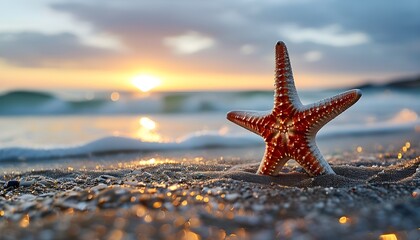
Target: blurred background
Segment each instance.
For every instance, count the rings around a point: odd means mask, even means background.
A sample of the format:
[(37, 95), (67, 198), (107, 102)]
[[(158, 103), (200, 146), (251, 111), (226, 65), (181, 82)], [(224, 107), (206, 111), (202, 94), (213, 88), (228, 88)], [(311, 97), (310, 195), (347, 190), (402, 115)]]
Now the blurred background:
[(184, 90), (271, 90), (273, 75), (273, 46), (279, 40), (285, 41), (290, 51), (298, 88), (348, 87), (366, 81), (381, 82), (419, 74), (420, 58), (420, 3), (416, 0), (398, 2), (381, 0), (348, 2), (332, 0), (321, 1), (307, 0), (254, 1), (250, 0), (218, 1), (169, 1), (53, 0), (24, 1), (1, 1), (0, 36), (0, 72), (1, 90), (20, 89), (69, 89), (136, 90), (142, 80), (151, 84), (157, 90), (165, 91)]
[[(36, 155), (32, 150), (40, 148), (55, 149), (64, 146), (77, 146), (115, 136), (143, 141), (180, 144), (186, 148), (197, 147), (182, 142), (200, 135), (203, 142), (198, 147), (214, 146), (231, 147), (224, 136), (242, 134), (245, 138), (237, 141), (238, 145), (262, 144), (262, 139), (248, 141), (248, 133), (224, 120), (226, 112), (237, 109), (270, 110), (273, 100), (274, 44), (278, 41), (284, 41), (289, 49), (296, 85), (303, 103), (311, 103), (353, 87), (361, 88), (364, 95), (357, 104), (321, 131), (320, 136), (331, 139), (340, 136), (374, 136), (387, 134), (399, 142), (395, 144), (396, 153), (403, 153), (400, 147), (419, 139), (419, 124), (420, 104), (419, 100), (420, 50), (420, 2), (416, 0), (398, 1), (318, 1), (310, 0), (256, 1), (250, 0), (216, 1), (173, 1), (47, 0), (29, 1), (0, 1), (0, 159), (30, 158)], [(94, 149), (84, 150), (83, 154), (109, 149), (110, 144)], [(360, 150), (360, 144), (346, 144), (347, 148)], [(136, 146), (133, 150), (143, 150), (144, 146)], [(374, 141), (381, 145), (381, 137)], [(163, 145), (156, 150), (168, 148)], [(215, 135), (221, 138), (215, 142)]]

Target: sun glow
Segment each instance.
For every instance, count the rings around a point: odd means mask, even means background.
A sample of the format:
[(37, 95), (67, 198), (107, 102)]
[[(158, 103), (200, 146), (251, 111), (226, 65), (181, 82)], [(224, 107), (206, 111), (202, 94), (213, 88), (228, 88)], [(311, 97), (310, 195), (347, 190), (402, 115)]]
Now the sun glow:
[(161, 85), (161, 79), (158, 78), (158, 77), (150, 75), (138, 75), (134, 77), (133, 77), (131, 81), (132, 84), (143, 92), (147, 92), (151, 90), (160, 85)]

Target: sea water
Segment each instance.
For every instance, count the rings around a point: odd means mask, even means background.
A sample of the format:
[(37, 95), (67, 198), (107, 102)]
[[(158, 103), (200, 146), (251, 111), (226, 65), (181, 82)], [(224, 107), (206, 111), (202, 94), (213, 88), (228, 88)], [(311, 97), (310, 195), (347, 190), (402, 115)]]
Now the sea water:
[[(58, 162), (62, 159), (71, 158), (82, 158), (86, 161), (93, 160), (92, 156), (100, 155), (113, 156), (124, 154), (134, 154), (140, 158), (151, 154), (171, 156), (171, 152), (188, 152), (199, 149), (210, 149), (221, 153), (223, 149), (257, 149), (258, 154), (264, 150), (264, 142), (260, 137), (226, 120), (226, 112), (233, 110), (253, 110), (262, 111), (271, 110), (273, 103), (273, 91), (223, 92), (172, 92), (143, 94), (131, 92), (110, 92), (64, 91), (43, 92), (25, 91), (11, 91), (2, 93), (0, 97), (0, 165), (12, 162), (31, 163), (41, 161)], [(316, 136), (323, 154), (347, 149), (374, 141), (375, 145), (388, 144), (418, 143), (420, 139), (420, 102), (417, 90), (387, 89), (366, 89), (361, 99), (352, 107), (326, 125)], [(309, 104), (338, 93), (343, 90), (316, 90), (299, 92), (302, 103)]]

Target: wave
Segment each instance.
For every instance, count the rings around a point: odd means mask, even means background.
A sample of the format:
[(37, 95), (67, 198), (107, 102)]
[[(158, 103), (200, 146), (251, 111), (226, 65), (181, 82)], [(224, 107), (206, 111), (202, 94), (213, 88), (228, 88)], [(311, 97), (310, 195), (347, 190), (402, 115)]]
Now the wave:
[(118, 92), (117, 98), (111, 99), (112, 92), (80, 93), (74, 94), (60, 94), (68, 97), (50, 93), (31, 91), (13, 91), (0, 95), (0, 116), (31, 115), (64, 115), (87, 114), (91, 115), (112, 114), (139, 114), (162, 113), (188, 113), (203, 112), (226, 111), (230, 110), (230, 103), (238, 107), (247, 106), (258, 109), (269, 107), (274, 95), (271, 91), (235, 92), (177, 92), (157, 93), (142, 95), (132, 92)]
[(73, 101), (69, 100), (64, 100), (50, 93), (31, 91), (11, 91), (0, 96), (0, 115), (40, 115), (61, 114), (78, 113), (89, 112), (93, 109), (99, 109), (107, 103), (103, 99), (93, 100), (77, 100)]
[[(264, 145), (263, 140), (258, 136), (254, 134), (238, 134), (230, 135), (220, 132), (207, 131), (203, 132), (196, 132), (185, 136), (175, 141), (167, 142), (148, 142), (132, 138), (111, 136), (102, 138), (82, 145), (65, 147), (49, 148), (37, 148), (13, 147), (0, 149), (0, 162), (19, 160), (24, 161), (31, 161), (41, 159), (53, 159), (77, 157), (87, 157), (93, 155), (126, 153), (131, 152), (145, 153), (146, 152), (157, 152), (177, 150), (186, 150), (216, 148), (237, 148)], [(317, 134), (317, 139), (331, 139), (339, 137), (349, 137), (372, 136), (384, 134), (403, 133), (415, 132), (420, 125), (420, 120), (400, 122), (393, 120), (391, 121), (362, 126), (358, 125), (351, 125), (334, 128), (329, 128)]]
[[(41, 92), (27, 91), (14, 91), (0, 95), (0, 116), (33, 115), (102, 115), (180, 113), (225, 112), (235, 109), (269, 110), (273, 103), (273, 91), (218, 92), (176, 92), (154, 93), (143, 95), (132, 92), (119, 92), (116, 98), (111, 98), (111, 92), (98, 92), (92, 93), (78, 92), (73, 94), (67, 93), (59, 93), (54, 94)], [(416, 111), (420, 109), (420, 104), (417, 100), (417, 95), (409, 91), (387, 92), (379, 91), (375, 92), (369, 91), (353, 109), (357, 108), (365, 112), (371, 112), (373, 105), (375, 111), (389, 112), (390, 106), (397, 111), (402, 107), (414, 109)], [(318, 91), (300, 91), (300, 98), (304, 104), (311, 103), (340, 92), (336, 90), (320, 90)]]

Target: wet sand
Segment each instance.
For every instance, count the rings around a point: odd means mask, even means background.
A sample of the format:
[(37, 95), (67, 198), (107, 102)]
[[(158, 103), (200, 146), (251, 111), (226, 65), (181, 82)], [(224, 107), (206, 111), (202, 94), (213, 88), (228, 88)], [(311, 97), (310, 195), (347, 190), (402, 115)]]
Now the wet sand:
[(369, 156), (362, 157), (354, 155), (338, 156), (333, 168), (337, 175), (328, 175), (311, 178), (299, 167), (292, 164), (285, 167), (279, 177), (260, 176), (255, 174), (259, 161), (225, 160), (186, 160), (181, 162), (165, 160), (133, 165), (121, 165), (111, 169), (80, 170), (71, 168), (6, 174), (0, 178), (0, 239), (377, 239), (394, 236), (398, 239), (417, 239), (420, 235), (420, 158), (418, 152), (413, 151), (401, 160), (392, 154), (381, 158)]

